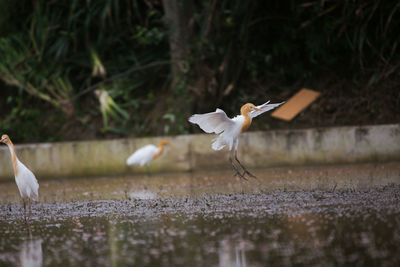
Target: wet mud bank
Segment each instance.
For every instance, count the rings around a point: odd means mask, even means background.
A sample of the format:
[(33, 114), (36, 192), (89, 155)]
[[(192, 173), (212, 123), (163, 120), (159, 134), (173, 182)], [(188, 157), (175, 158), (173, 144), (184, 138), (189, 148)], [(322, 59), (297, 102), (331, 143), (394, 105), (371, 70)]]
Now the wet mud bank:
[[(339, 189), (333, 188), (329, 190), (273, 190), (263, 190), (258, 193), (210, 194), (194, 196), (183, 196), (175, 198), (140, 199), (98, 200), (69, 202), (37, 203), (32, 206), (32, 221), (42, 221), (75, 217), (101, 217), (105, 216), (118, 217), (157, 218), (163, 215), (174, 215), (179, 214), (209, 216), (239, 216), (243, 215), (256, 217), (268, 215), (276, 215), (289, 213), (294, 216), (309, 212), (319, 212), (349, 210), (362, 213), (374, 210), (384, 210), (391, 213), (400, 215), (400, 185), (390, 184), (386, 186), (366, 189)], [(21, 220), (23, 210), (21, 204), (1, 204), (0, 209), (0, 220), (5, 221)]]

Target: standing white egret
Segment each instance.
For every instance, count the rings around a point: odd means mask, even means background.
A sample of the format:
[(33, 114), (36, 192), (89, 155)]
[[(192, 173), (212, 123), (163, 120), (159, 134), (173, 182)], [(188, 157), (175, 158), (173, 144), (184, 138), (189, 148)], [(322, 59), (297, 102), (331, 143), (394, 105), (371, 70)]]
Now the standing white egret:
[[(240, 110), (241, 114), (230, 119), (223, 110), (217, 108), (216, 111), (204, 114), (194, 114), (189, 118), (189, 122), (196, 124), (204, 131), (207, 133), (213, 133), (218, 134), (217, 138), (213, 140), (212, 148), (215, 150), (220, 150), (226, 146), (228, 146), (230, 151), (230, 155), (229, 159), (235, 171), (235, 174), (241, 178), (247, 180), (245, 177), (246, 174), (253, 178), (257, 178), (247, 170), (240, 162), (237, 157), (237, 152), (239, 140), (238, 139), (239, 135), (250, 127), (253, 118), (263, 113), (275, 108), (284, 103), (269, 104), (270, 100), (262, 105), (256, 106), (252, 103), (248, 103), (242, 106)], [(234, 144), (234, 157), (237, 162), (243, 169), (243, 173), (240, 172), (238, 167), (234, 163), (232, 157), (232, 148)]]
[(31, 200), (38, 200), (38, 193), (39, 185), (35, 176), (22, 162), (20, 162), (16, 155), (13, 143), (12, 142), (8, 135), (4, 134), (1, 138), (0, 143), (5, 143), (8, 147), (10, 151), (15, 176), (15, 180), (21, 196), (24, 206), (24, 215), (26, 221), (26, 202), (28, 202), (29, 213), (28, 217), (30, 217), (31, 211)]
[(163, 139), (159, 142), (158, 146), (156, 146), (152, 144), (147, 145), (137, 150), (131, 155), (130, 155), (126, 161), (127, 166), (128, 165), (138, 165), (142, 166), (146, 164), (148, 166), (150, 165), (151, 161), (157, 158), (163, 154), (165, 144), (166, 145), (170, 145), (168, 146), (173, 147), (168, 140), (164, 139)]

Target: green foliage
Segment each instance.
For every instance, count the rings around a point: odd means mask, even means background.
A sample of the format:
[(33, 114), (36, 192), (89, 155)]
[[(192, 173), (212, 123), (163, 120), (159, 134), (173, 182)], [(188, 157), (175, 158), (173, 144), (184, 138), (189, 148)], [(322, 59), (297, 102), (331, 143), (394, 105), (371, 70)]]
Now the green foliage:
[(137, 25), (136, 29), (137, 33), (132, 37), (135, 39), (141, 44), (144, 45), (157, 45), (161, 43), (164, 39), (166, 35), (166, 33), (164, 29), (154, 28), (148, 29), (148, 28)]
[[(105, 84), (117, 102), (122, 102), (121, 106), (131, 111), (137, 111), (146, 100), (148, 95), (148, 87), (154, 86), (154, 76), (160, 75), (160, 68), (149, 68), (143, 71), (124, 74), (130, 68), (142, 66), (150, 62), (166, 60), (168, 49), (165, 24), (161, 20), (161, 13), (159, 9), (149, 7), (139, 3), (127, 1), (101, 0), (99, 1), (37, 1), (34, 6), (30, 6), (31, 1), (23, 1), (14, 8), (6, 1), (0, 2), (10, 13), (15, 14), (7, 23), (13, 25), (13, 31), (2, 31), (0, 38), (0, 79), (7, 84), (9, 93), (17, 87), (21, 93), (27, 93), (35, 99), (49, 103), (53, 108), (62, 112), (66, 118), (79, 120), (80, 117), (89, 115), (80, 113), (89, 111), (87, 105), (87, 92), (94, 99), (93, 90)], [(117, 116), (112, 117), (111, 126), (118, 128), (114, 132), (126, 132), (131, 122), (126, 113), (122, 118), (123, 124)], [(99, 111), (98, 106), (92, 106), (89, 116), (96, 115), (93, 111)], [(21, 13), (15, 8), (21, 5), (26, 7)], [(9, 121), (16, 115), (9, 114)], [(105, 132), (99, 128), (99, 132)]]
[[(369, 86), (394, 75), (399, 66), (398, 37), (400, 33), (400, 5), (398, 1), (274, 1), (226, 1), (202, 1), (203, 5), (195, 17), (196, 27), (195, 41), (192, 50), (192, 69), (200, 70), (192, 75), (193, 79), (197, 80), (206, 73), (208, 82), (205, 86), (196, 89), (200, 103), (195, 110), (203, 112), (217, 105), (233, 112), (240, 106), (240, 96), (244, 94), (248, 100), (257, 93), (252, 87), (268, 87), (277, 82), (280, 86), (282, 92), (287, 84), (299, 83), (303, 84), (319, 78), (323, 74), (328, 73), (361, 83), (369, 76)], [(223, 103), (230, 103), (226, 107)]]
[(43, 128), (37, 126), (44, 123), (37, 119), (42, 115), (41, 110), (37, 109), (37, 108), (25, 105), (22, 97), (9, 95), (6, 99), (6, 106), (11, 107), (8, 112), (0, 121), (0, 128), (2, 133), (6, 133), (12, 136), (14, 141), (18, 142), (26, 140), (40, 140), (43, 133)]
[[(0, 100), (3, 117), (0, 123), (0, 130), (12, 131), (21, 133), (19, 138), (29, 140), (32, 136), (45, 135), (42, 139), (54, 139), (55, 132), (45, 128), (51, 126), (40, 121), (53, 121), (54, 114), (63, 114), (63, 121), (72, 122), (96, 132), (100, 136), (114, 133), (118, 135), (177, 134), (188, 132), (186, 113), (210, 111), (217, 106), (225, 109), (229, 114), (236, 114), (239, 106), (244, 102), (257, 101), (273, 90), (285, 94), (291, 84), (306, 84), (318, 78), (325, 73), (335, 75), (354, 83), (364, 83), (368, 87), (395, 76), (400, 66), (398, 38), (400, 34), (400, 5), (398, 1), (333, 1), (253, 1), (227, 0), (194, 1), (196, 9), (190, 21), (192, 37), (188, 55), (181, 67), (184, 75), (174, 88), (168, 89), (171, 79), (167, 64), (157, 64), (169, 60), (168, 36), (170, 32), (163, 18), (163, 11), (160, 1), (125, 1), (109, 0), (87, 1), (18, 1), (12, 4), (8, 1), (0, 0), (0, 80), (6, 84), (1, 86), (13, 100), (7, 103), (5, 99)], [(100, 87), (107, 91), (115, 106), (101, 111), (100, 105), (93, 92)], [(44, 109), (54, 110), (45, 115)]]

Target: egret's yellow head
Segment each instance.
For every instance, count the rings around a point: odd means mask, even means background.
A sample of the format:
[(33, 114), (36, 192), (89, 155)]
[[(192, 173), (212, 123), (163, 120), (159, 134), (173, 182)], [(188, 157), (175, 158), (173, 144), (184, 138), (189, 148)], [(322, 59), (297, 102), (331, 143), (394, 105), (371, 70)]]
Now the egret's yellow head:
[(241, 114), (246, 114), (251, 111), (255, 110), (262, 111), (262, 109), (257, 108), (254, 104), (250, 103), (248, 103), (242, 106), (240, 112), (241, 110)]
[(0, 140), (0, 143), (11, 144), (11, 141), (8, 135), (6, 134), (2, 135), (2, 136)]
[(175, 148), (174, 147), (168, 140), (164, 139), (163, 139), (159, 142), (159, 146), (163, 146), (167, 145), (171, 147), (171, 148)]

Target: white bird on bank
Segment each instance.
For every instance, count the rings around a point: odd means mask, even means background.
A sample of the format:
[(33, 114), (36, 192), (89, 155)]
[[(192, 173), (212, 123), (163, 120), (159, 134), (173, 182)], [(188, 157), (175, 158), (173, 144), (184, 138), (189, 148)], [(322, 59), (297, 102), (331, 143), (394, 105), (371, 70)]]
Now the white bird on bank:
[[(270, 100), (262, 105), (256, 106), (252, 103), (248, 103), (242, 106), (240, 110), (241, 114), (230, 119), (223, 110), (217, 108), (216, 111), (204, 114), (197, 114), (193, 115), (189, 118), (189, 122), (196, 124), (204, 131), (207, 133), (213, 133), (218, 134), (218, 137), (213, 140), (212, 147), (215, 150), (220, 150), (227, 146), (229, 147), (230, 153), (229, 159), (236, 173), (234, 174), (246, 180), (245, 175), (246, 174), (253, 178), (257, 178), (247, 170), (240, 162), (237, 157), (237, 152), (239, 140), (239, 135), (250, 127), (253, 118), (254, 118), (261, 114), (277, 107), (284, 103), (269, 104)], [(243, 173), (240, 172), (238, 167), (234, 163), (232, 159), (232, 148), (234, 145), (234, 157), (237, 162), (243, 169)]]
[(31, 200), (38, 201), (38, 193), (39, 185), (35, 176), (22, 162), (20, 162), (16, 155), (13, 143), (12, 142), (8, 135), (4, 134), (1, 138), (0, 143), (3, 143), (7, 145), (10, 151), (15, 176), (15, 180), (21, 196), (24, 206), (24, 215), (26, 221), (26, 204), (28, 201), (29, 216), (30, 218), (31, 210)]
[(159, 142), (158, 146), (156, 146), (152, 144), (147, 145), (141, 148), (136, 151), (130, 156), (128, 158), (126, 161), (127, 166), (128, 165), (138, 165), (142, 166), (146, 164), (148, 166), (150, 165), (151, 161), (157, 158), (163, 154), (165, 145), (168, 145), (173, 148), (173, 147), (168, 140), (164, 139)]

